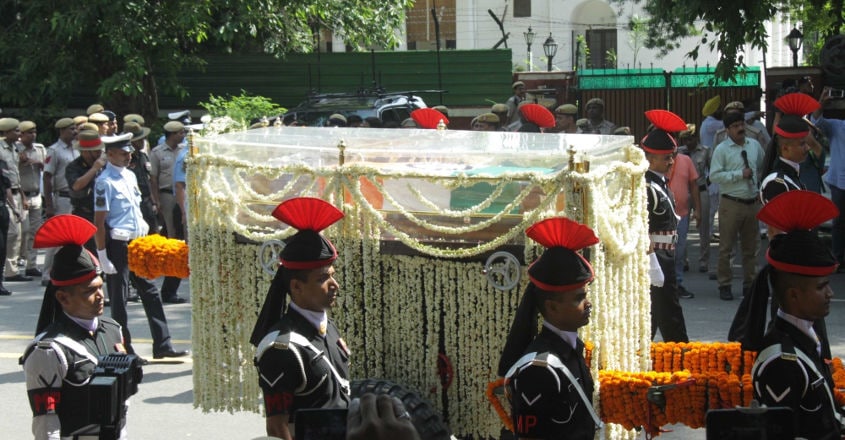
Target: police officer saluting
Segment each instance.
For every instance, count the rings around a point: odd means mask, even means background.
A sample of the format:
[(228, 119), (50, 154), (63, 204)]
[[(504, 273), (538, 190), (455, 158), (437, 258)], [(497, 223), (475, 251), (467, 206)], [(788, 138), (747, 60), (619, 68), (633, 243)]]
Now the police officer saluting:
[[(583, 357), (584, 345), (577, 335), (577, 330), (589, 322), (592, 305), (588, 299), (585, 286), (595, 278), (591, 265), (578, 251), (599, 242), (593, 231), (585, 226), (565, 218), (549, 218), (538, 223), (525, 230), (528, 236), (547, 248), (544, 252), (528, 269), (529, 283), (518, 308), (499, 363), (499, 375), (505, 377), (506, 392), (511, 403), (515, 434), (519, 438), (558, 439), (593, 439), (601, 423), (592, 406), (593, 380)], [(543, 330), (531, 340), (537, 329), (537, 311), (543, 316)]]
[[(838, 216), (838, 211), (831, 201), (814, 192), (795, 189), (775, 197), (759, 211), (757, 218), (783, 232), (772, 237), (766, 257), (769, 264), (761, 272), (751, 293), (750, 315), (756, 318), (749, 324), (742, 348), (761, 349), (752, 368), (752, 381), (754, 397), (760, 403), (772, 407), (789, 407), (793, 411), (796, 437), (812, 439), (840, 439), (843, 428), (843, 412), (834, 401), (833, 390), (834, 384), (829, 366), (825, 358), (829, 356), (830, 346), (825, 334), (815, 331), (814, 324), (828, 316), (832, 295), (829, 276), (836, 271), (838, 264), (829, 247), (822, 242), (813, 230), (825, 221)], [(777, 313), (764, 336), (760, 338), (768, 311), (768, 284), (772, 286), (773, 300), (778, 306)]]
[[(22, 358), (30, 404), (33, 413), (32, 430), (35, 440), (47, 439), (70, 438), (71, 434), (88, 425), (88, 383), (99, 361), (98, 357), (115, 353), (125, 353), (120, 326), (117, 322), (102, 316), (104, 308), (103, 282), (98, 261), (83, 245), (96, 232), (96, 227), (85, 219), (69, 214), (63, 214), (49, 218), (36, 233), (34, 247), (39, 248), (63, 246), (56, 252), (50, 275), (50, 282), (46, 288), (36, 329), (36, 338), (27, 348)], [(125, 426), (115, 428), (125, 439)], [(126, 406), (122, 405), (121, 411), (125, 412)]]
[[(288, 240), (280, 256), (281, 264), (271, 285), (249, 342), (257, 347), (255, 359), (265, 403), (267, 435), (292, 440), (296, 410), (306, 408), (347, 408), (349, 401), (348, 364), (349, 352), (337, 329), (325, 312), (335, 305), (339, 287), (335, 280), (332, 264), (337, 258), (336, 248), (320, 232), (343, 217), (343, 213), (327, 202), (314, 198), (294, 198), (281, 203), (273, 212), (274, 217), (299, 231)], [(289, 293), (291, 298), (286, 311), (285, 302)]]

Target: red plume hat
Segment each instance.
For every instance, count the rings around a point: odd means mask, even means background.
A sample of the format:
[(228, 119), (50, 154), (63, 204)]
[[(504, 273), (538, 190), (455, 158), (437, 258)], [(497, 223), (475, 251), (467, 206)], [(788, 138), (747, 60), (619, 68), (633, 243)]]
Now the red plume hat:
[(544, 252), (528, 269), (528, 275), (533, 284), (546, 291), (566, 291), (576, 289), (590, 282), (594, 277), (592, 266), (578, 251), (599, 242), (594, 232), (588, 227), (567, 218), (557, 217), (544, 220), (533, 225), (526, 230), (526, 235), (547, 248)]
[(781, 271), (809, 276), (828, 276), (838, 268), (838, 262), (827, 245), (823, 243), (814, 230), (824, 222), (838, 216), (839, 212), (834, 203), (814, 191), (794, 190), (780, 194), (769, 201), (757, 214), (757, 218), (767, 224), (784, 232), (773, 237), (766, 255), (767, 261), (775, 268)]
[(667, 110), (650, 110), (645, 112), (646, 117), (656, 128), (646, 135), (641, 142), (642, 148), (647, 152), (655, 154), (672, 154), (677, 148), (677, 142), (671, 133), (675, 133), (687, 130), (687, 125), (679, 116)]
[(440, 112), (432, 108), (422, 108), (413, 111), (410, 115), (412, 119), (416, 122), (419, 127), (429, 129), (436, 129), (440, 121), (447, 125), (449, 124), (448, 118)]
[(282, 202), (272, 213), (274, 217), (300, 231), (287, 240), (286, 244), (280, 255), (281, 263), (285, 268), (297, 270), (314, 269), (332, 264), (337, 259), (337, 251), (331, 242), (319, 233), (342, 218), (344, 214), (334, 206), (321, 199), (308, 197), (299, 197)]
[(783, 113), (782, 117), (774, 129), (775, 133), (785, 138), (805, 138), (809, 133), (809, 125), (802, 117), (808, 114), (814, 112), (820, 107), (820, 103), (808, 95), (796, 92), (784, 95), (777, 99), (774, 103), (775, 107)]
[(544, 106), (534, 103), (528, 103), (530, 104), (525, 104), (519, 107), (519, 111), (527, 121), (535, 124), (541, 128), (553, 128), (556, 124), (556, 120), (553, 114)]

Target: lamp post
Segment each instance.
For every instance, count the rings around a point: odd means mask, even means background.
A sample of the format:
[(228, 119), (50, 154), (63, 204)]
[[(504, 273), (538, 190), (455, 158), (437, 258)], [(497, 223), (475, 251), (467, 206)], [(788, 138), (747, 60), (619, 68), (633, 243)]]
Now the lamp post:
[(551, 32), (549, 36), (543, 44), (544, 53), (547, 58), (548, 62), (548, 72), (552, 71), (552, 63), (553, 59), (556, 54), (558, 46), (553, 38)]
[(798, 67), (798, 52), (801, 48), (803, 40), (803, 35), (797, 28), (793, 28), (788, 35), (786, 39), (791, 50), (793, 54), (793, 67)]
[(535, 34), (529, 25), (528, 31), (523, 33), (527, 45), (528, 63), (528, 70), (531, 71), (532, 69), (532, 61), (533, 63), (532, 56), (531, 47), (535, 37)]

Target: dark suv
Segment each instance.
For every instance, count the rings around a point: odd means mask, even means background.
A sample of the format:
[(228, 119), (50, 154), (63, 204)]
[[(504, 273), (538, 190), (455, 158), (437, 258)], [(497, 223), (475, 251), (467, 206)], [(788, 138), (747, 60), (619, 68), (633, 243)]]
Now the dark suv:
[(289, 125), (294, 121), (298, 121), (298, 125), (313, 126), (324, 126), (329, 117), (333, 114), (341, 114), (347, 117), (354, 114), (364, 119), (368, 117), (379, 117), (385, 125), (394, 124), (398, 126), (402, 121), (408, 118), (413, 110), (426, 107), (424, 101), (418, 96), (413, 95), (413, 92), (400, 92), (398, 93), (347, 94), (323, 94), (310, 96), (307, 100), (303, 102), (283, 115), (285, 125)]

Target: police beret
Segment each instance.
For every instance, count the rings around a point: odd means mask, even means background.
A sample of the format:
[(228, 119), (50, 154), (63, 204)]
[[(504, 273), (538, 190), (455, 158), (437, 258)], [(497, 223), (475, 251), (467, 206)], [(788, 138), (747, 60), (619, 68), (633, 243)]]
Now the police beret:
[(80, 128), (80, 131), (85, 130), (99, 131), (99, 127), (97, 125), (90, 122), (84, 122)]
[(521, 86), (525, 86), (524, 82), (521, 81), (517, 81), (512, 84), (512, 89), (514, 89)]
[(477, 116), (476, 119), (477, 122), (481, 122), (485, 123), (496, 124), (500, 123), (500, 120), (498, 116), (493, 113), (484, 113), (482, 114)]
[(171, 121), (167, 123), (166, 123), (163, 128), (165, 132), (170, 133), (177, 133), (185, 129), (184, 124), (178, 121)]
[(88, 115), (92, 115), (92, 114), (101, 112), (106, 109), (100, 104), (92, 104), (87, 108), (86, 113)]
[(555, 109), (555, 113), (558, 114), (573, 115), (577, 114), (577, 108), (575, 105), (571, 104), (565, 104), (560, 106)]
[(330, 115), (328, 119), (328, 122), (339, 122), (345, 125), (347, 121), (346, 117), (341, 114), (339, 114), (335, 113), (335, 114)]
[(16, 119), (12, 118), (2, 118), (0, 121), (0, 132), (4, 132), (17, 129), (21, 122)]
[(604, 101), (600, 98), (592, 98), (587, 102), (586, 107), (588, 107), (592, 105), (597, 105), (602, 107), (604, 109), (605, 105)]
[(743, 110), (744, 112), (744, 105), (742, 102), (738, 101), (734, 101), (727, 104), (726, 105), (724, 109), (727, 110), (735, 109), (738, 110)]
[(73, 118), (73, 121), (75, 125), (79, 125), (88, 122), (88, 117), (86, 116), (81, 115)]
[(75, 125), (74, 120), (70, 118), (62, 118), (57, 121), (56, 122), (54, 126), (57, 129), (62, 129), (70, 127)]
[(491, 108), (491, 112), (496, 113), (507, 113), (508, 111), (508, 106), (505, 104), (499, 103), (495, 103)]
[(145, 125), (145, 121), (142, 115), (136, 114), (132, 113), (134, 114), (128, 114), (123, 117), (123, 121), (126, 122), (133, 122), (138, 124), (142, 126)]
[(24, 121), (19, 124), (19, 130), (22, 132), (27, 132), (31, 130), (36, 129), (37, 127), (36, 123), (32, 121)]
[(74, 149), (81, 151), (95, 151), (104, 149), (104, 145), (101, 140), (98, 131), (94, 130), (83, 130), (78, 133), (77, 140), (73, 144)]
[(106, 114), (102, 113), (94, 113), (90, 115), (89, 114), (88, 120), (89, 122), (98, 123), (96, 124), (109, 122), (109, 118)]

